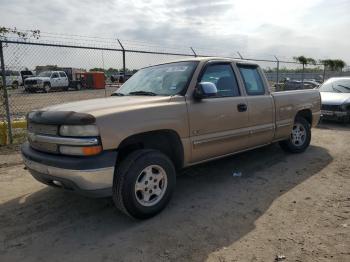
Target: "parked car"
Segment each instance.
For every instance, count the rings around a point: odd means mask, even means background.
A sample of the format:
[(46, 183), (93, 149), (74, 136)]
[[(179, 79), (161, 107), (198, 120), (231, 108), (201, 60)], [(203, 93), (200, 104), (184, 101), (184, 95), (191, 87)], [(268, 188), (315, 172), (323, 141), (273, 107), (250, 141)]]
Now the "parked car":
[(304, 82), (304, 87), (306, 83), (308, 86), (306, 87), (311, 88), (318, 88), (320, 85), (320, 83), (313, 79), (305, 79)]
[[(8, 87), (12, 87), (13, 89), (17, 89), (19, 86), (23, 84), (22, 78), (20, 72), (18, 71), (11, 70), (7, 70), (5, 71), (6, 81), (6, 86)], [(3, 86), (3, 82), (1, 74), (0, 75), (0, 86)]]
[(319, 90), (321, 94), (322, 103), (321, 112), (323, 119), (334, 120), (345, 122), (349, 122), (350, 118), (350, 77), (333, 77), (324, 82), (320, 87)]
[(193, 59), (151, 66), (140, 70), (129, 79), (112, 97), (81, 101), (48, 107), (28, 114), (28, 142), (21, 147), (24, 163), (34, 178), (46, 184), (92, 196), (112, 196), (115, 204), (121, 211), (136, 218), (143, 219), (153, 216), (162, 210), (168, 203), (174, 190), (176, 182), (176, 171), (186, 167), (277, 142), (288, 152), (300, 153), (306, 150), (311, 140), (311, 128), (318, 123), (320, 115), (320, 93), (316, 89), (270, 93), (267, 81), (262, 71), (257, 64), (222, 58), (191, 58)]
[(315, 83), (311, 83), (310, 81), (303, 81), (305, 82), (298, 80), (288, 80), (284, 82), (285, 88), (284, 90), (290, 90), (307, 89), (311, 89), (315, 87), (316, 87)]
[(125, 78), (123, 73), (118, 73), (120, 74), (115, 74), (110, 77), (111, 82), (114, 82), (123, 83), (129, 79), (132, 75), (133, 74), (125, 74)]
[(24, 83), (24, 87), (25, 91), (32, 92), (42, 91), (45, 92), (50, 92), (51, 90), (55, 90), (59, 89), (68, 90), (69, 85), (69, 81), (67, 76), (65, 72), (63, 71), (43, 71), (36, 76), (34, 77), (29, 77), (25, 79)]
[(20, 72), (22, 79), (23, 84), (24, 82), (24, 80), (29, 77), (33, 77), (34, 75), (32, 71), (28, 70), (24, 70), (20, 71)]

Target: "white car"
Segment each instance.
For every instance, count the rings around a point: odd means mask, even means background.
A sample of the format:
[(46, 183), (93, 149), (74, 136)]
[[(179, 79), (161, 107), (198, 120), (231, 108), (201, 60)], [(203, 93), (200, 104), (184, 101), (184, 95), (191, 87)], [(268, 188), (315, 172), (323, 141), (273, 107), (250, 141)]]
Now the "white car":
[[(23, 84), (22, 77), (19, 71), (7, 70), (5, 71), (6, 81), (6, 85), (7, 87), (10, 86), (15, 89), (16, 89), (21, 85)], [(0, 86), (2, 86), (3, 85), (2, 78), (0, 75)]]
[(46, 92), (50, 92), (51, 90), (58, 89), (68, 90), (69, 85), (69, 81), (67, 76), (65, 72), (63, 71), (44, 71), (40, 73), (37, 76), (33, 77), (26, 78), (24, 82), (24, 87), (25, 91), (31, 92), (42, 91)]

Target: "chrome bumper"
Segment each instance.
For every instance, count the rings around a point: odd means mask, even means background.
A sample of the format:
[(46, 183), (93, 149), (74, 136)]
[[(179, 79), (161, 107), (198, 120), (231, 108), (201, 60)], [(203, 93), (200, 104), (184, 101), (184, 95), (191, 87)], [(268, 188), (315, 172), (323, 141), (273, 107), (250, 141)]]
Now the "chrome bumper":
[[(26, 157), (22, 155), (25, 166), (31, 171), (35, 171), (35, 172), (53, 177), (52, 181), (56, 182), (55, 178), (63, 178), (64, 180), (68, 180), (74, 183), (78, 187), (82, 190), (96, 190), (100, 189), (111, 188), (113, 183), (114, 167), (100, 168), (98, 169), (80, 170), (65, 169), (46, 165), (27, 159)], [(62, 183), (58, 180), (56, 185)]]

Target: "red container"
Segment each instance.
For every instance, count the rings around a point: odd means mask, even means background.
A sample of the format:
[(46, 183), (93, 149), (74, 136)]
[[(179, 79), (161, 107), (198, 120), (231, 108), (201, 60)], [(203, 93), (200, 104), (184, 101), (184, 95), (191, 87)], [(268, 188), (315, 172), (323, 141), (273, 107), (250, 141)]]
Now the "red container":
[(103, 72), (85, 72), (84, 74), (84, 78), (85, 88), (96, 89), (104, 89), (105, 87), (105, 76)]

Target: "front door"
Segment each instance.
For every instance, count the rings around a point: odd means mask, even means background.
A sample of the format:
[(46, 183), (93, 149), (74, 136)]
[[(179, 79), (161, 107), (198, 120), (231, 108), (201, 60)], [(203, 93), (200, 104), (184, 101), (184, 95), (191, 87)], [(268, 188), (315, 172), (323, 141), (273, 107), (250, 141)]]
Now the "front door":
[(51, 80), (51, 87), (59, 87), (60, 85), (59, 74), (57, 72), (53, 72), (55, 73), (52, 73), (51, 78), (52, 82)]
[(204, 68), (202, 73), (199, 78), (199, 82), (210, 82), (215, 84), (218, 91), (217, 96), (203, 99), (199, 101), (192, 99), (188, 102), (189, 119), (192, 153), (191, 163), (197, 162), (214, 157), (223, 155), (235, 152), (245, 148), (249, 135), (249, 130), (247, 102), (244, 96), (241, 96), (241, 91), (238, 84), (237, 79), (230, 62), (218, 63), (209, 62)]

